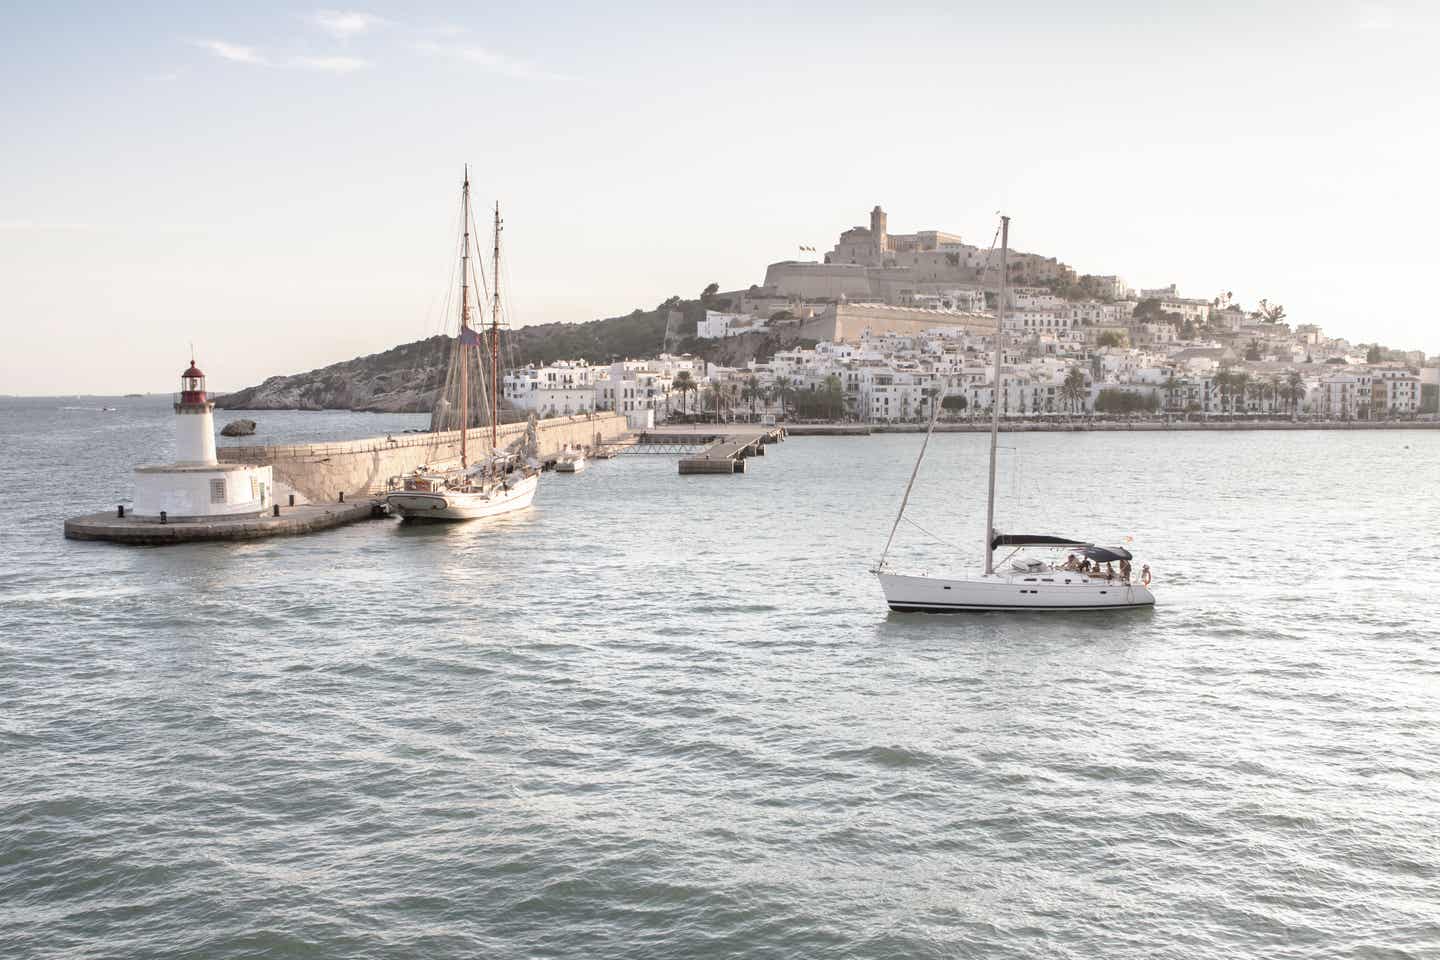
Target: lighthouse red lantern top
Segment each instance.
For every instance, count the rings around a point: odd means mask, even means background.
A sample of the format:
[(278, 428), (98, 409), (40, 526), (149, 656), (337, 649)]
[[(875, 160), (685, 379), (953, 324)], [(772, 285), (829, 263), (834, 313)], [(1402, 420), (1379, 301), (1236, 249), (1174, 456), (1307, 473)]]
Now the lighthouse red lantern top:
[(189, 368), (181, 374), (181, 389), (180, 404), (203, 404), (207, 403), (205, 376), (198, 368), (192, 358)]

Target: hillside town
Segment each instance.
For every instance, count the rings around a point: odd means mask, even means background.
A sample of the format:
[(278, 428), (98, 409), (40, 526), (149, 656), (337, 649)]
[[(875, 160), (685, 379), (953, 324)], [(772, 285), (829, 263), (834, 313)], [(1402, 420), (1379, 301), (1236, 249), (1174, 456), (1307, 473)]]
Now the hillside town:
[[(624, 413), (633, 429), (691, 416), (757, 419), (800, 418), (895, 423), (991, 416), (996, 403), (1006, 418), (1126, 417), (1295, 419), (1357, 421), (1434, 417), (1440, 388), (1440, 365), (1420, 351), (1402, 351), (1328, 335), (1313, 323), (1292, 323), (1283, 306), (1263, 300), (1247, 308), (1227, 292), (1209, 297), (1184, 296), (1177, 286), (1132, 289), (1119, 275), (1081, 275), (1057, 259), (1012, 251), (1008, 260), (1001, 381), (994, 383), (995, 316), (1001, 312), (998, 252), (940, 231), (890, 235), (885, 212), (876, 206), (867, 225), (847, 229), (822, 259), (771, 263), (762, 284), (735, 291), (705, 290), (705, 314), (688, 331), (677, 312), (655, 356), (595, 365), (578, 360), (523, 367), (505, 375), (504, 399), (514, 408), (553, 416), (608, 410)], [(744, 336), (766, 347), (742, 365), (726, 366), (699, 356), (716, 343)]]

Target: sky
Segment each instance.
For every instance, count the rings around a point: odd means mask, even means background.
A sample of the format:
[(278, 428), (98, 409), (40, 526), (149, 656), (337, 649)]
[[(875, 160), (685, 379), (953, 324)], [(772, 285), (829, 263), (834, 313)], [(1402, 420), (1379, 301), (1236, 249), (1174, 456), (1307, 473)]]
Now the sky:
[(160, 3), (0, 4), (0, 395), (174, 390), (192, 345), (214, 389), (232, 389), (387, 348), (443, 330), (462, 164), (469, 164), (479, 218), (498, 199), (505, 219), (506, 286), (514, 322), (583, 321), (652, 307), (674, 293), (692, 298), (712, 280), (726, 290), (762, 282), (766, 266), (811, 245), (823, 251), (880, 203), (895, 234), (938, 228), (988, 246), (999, 210), (1012, 216), (1012, 246), (1149, 288), (1175, 282), (1186, 297), (1232, 292), (1248, 307), (1263, 297), (1336, 336), (1440, 354), (1440, 324), (1427, 303), (1437, 255), (1440, 76), (1431, 56), (1440, 38), (1440, 3), (958, 2), (939, 4), (581, 4), (374, 3), (362, 6)]

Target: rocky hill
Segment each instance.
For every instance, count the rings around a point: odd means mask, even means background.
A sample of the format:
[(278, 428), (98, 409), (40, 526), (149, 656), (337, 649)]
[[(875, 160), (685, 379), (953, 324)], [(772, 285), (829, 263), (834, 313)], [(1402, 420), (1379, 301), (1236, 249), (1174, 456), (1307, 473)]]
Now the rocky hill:
[[(650, 357), (662, 351), (669, 326), (671, 352), (691, 352), (723, 365), (740, 365), (757, 356), (763, 359), (781, 347), (796, 342), (792, 327), (769, 333), (754, 333), (719, 341), (701, 341), (694, 338), (695, 327), (707, 307), (720, 308), (703, 300), (684, 300), (674, 296), (650, 311), (636, 310), (628, 315), (576, 324), (554, 323), (502, 331), (502, 348), (507, 364), (541, 364), (569, 358), (604, 364), (617, 359)], [(444, 384), (452, 338), (437, 336), (304, 373), (271, 377), (260, 384), (230, 393), (216, 400), (217, 407), (228, 409), (338, 409), (379, 412), (429, 412)]]

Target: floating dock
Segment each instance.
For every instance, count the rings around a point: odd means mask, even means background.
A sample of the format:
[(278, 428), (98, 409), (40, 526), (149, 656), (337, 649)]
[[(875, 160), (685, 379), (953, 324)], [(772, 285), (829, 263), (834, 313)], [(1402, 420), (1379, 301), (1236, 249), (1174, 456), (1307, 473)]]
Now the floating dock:
[(300, 535), (328, 529), (384, 515), (381, 503), (367, 498), (353, 502), (314, 503), (280, 507), (279, 513), (227, 519), (214, 517), (163, 523), (152, 519), (137, 519), (132, 516), (119, 517), (118, 512), (93, 514), (69, 519), (64, 522), (64, 536), (76, 540), (108, 541), (134, 545), (167, 545), (192, 542), (253, 540), (267, 537)]
[[(783, 441), (786, 429), (779, 427), (771, 427), (737, 433), (697, 435), (683, 438), (692, 442), (709, 442), (699, 452), (683, 457), (679, 463), (679, 475), (700, 474), (729, 474), (745, 472), (747, 457), (765, 455), (765, 445)], [(667, 434), (665, 438), (675, 442), (677, 435)]]

